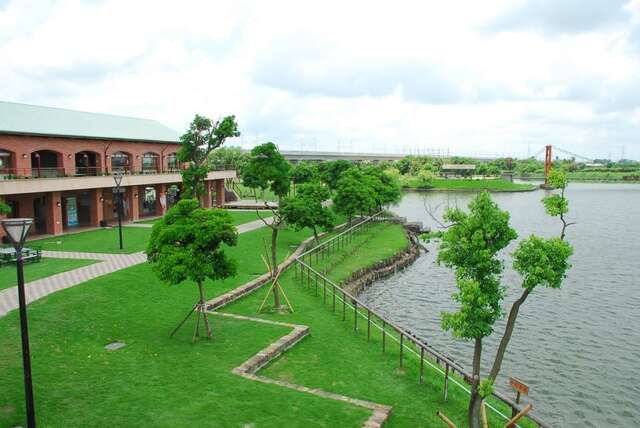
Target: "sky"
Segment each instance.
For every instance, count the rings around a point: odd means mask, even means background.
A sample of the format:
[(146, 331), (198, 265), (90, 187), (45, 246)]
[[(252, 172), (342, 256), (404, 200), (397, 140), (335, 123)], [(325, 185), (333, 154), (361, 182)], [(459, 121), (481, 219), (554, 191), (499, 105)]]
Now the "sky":
[(270, 140), (285, 150), (313, 150), (524, 157), (538, 153), (546, 144), (589, 158), (640, 158), (640, 0), (606, 0), (360, 1), (178, 1), (64, 0), (60, 1), (0, 0), (0, 100), (156, 119), (182, 133), (196, 113), (216, 119), (234, 113), (243, 136), (230, 143), (248, 148)]

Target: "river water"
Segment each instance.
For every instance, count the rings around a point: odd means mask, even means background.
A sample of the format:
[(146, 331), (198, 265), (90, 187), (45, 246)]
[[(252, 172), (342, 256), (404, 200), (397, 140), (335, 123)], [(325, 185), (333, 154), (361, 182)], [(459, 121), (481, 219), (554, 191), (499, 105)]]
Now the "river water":
[[(534, 411), (553, 426), (570, 427), (640, 426), (640, 184), (585, 184), (571, 183), (567, 191), (570, 202), (569, 219), (577, 223), (567, 229), (567, 238), (574, 247), (573, 266), (560, 290), (537, 288), (521, 309), (514, 333), (496, 387), (512, 393), (507, 384), (509, 376), (517, 377), (530, 386), (529, 400), (534, 404)], [(456, 289), (452, 271), (436, 264), (437, 245), (433, 243), (427, 246), (430, 250), (404, 271), (374, 284), (360, 295), (364, 300), (466, 367), (470, 367), (473, 349), (471, 343), (455, 339), (440, 329), (440, 312), (456, 308), (450, 297)], [(560, 221), (545, 215), (541, 202), (545, 190), (522, 193), (498, 193), (491, 195), (498, 205), (511, 213), (511, 224), (519, 233), (521, 239), (533, 233), (547, 237), (560, 234)], [(420, 221), (436, 230), (437, 225), (426, 212), (425, 205), (440, 217), (445, 206), (466, 207), (474, 193), (446, 192), (407, 193), (393, 211), (411, 221)], [(518, 275), (511, 268), (510, 253), (516, 248), (514, 243), (503, 254), (506, 267), (502, 282), (509, 287), (504, 306), (506, 311), (521, 292)], [(487, 371), (493, 360), (497, 343), (504, 329), (504, 322), (499, 322), (493, 335), (483, 342), (483, 369)]]

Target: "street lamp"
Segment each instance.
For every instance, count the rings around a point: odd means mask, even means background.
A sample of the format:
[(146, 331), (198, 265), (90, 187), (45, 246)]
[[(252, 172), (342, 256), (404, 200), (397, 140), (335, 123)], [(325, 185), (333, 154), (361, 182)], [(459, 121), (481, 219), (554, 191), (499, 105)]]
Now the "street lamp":
[(119, 229), (119, 248), (123, 250), (122, 225), (122, 190), (120, 186), (123, 178), (123, 170), (118, 170), (113, 172), (113, 176), (116, 187), (115, 186), (114, 190), (116, 194), (117, 204), (117, 213)]
[(28, 327), (24, 281), (22, 250), (27, 236), (33, 222), (32, 218), (1, 219), (2, 225), (12, 244), (15, 250), (16, 258), (19, 308), (21, 329), (22, 349), (23, 363), (27, 420), (27, 426), (30, 428), (35, 428), (36, 424), (32, 382), (30, 352), (29, 348)]

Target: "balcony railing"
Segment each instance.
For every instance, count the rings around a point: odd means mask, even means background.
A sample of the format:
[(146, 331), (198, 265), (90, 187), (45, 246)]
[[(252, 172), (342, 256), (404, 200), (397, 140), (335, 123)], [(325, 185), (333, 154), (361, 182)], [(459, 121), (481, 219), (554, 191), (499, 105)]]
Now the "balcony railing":
[[(165, 168), (161, 171), (157, 169), (143, 168), (134, 168), (130, 166), (111, 168), (106, 170), (102, 167), (91, 167), (77, 166), (72, 168), (54, 167), (30, 168), (0, 168), (0, 181), (22, 179), (56, 178), (69, 177), (96, 176), (105, 176), (112, 175), (114, 171), (122, 171), (128, 175), (145, 175), (168, 174), (175, 174), (180, 173), (180, 168)], [(216, 165), (210, 171), (236, 170), (232, 165)]]

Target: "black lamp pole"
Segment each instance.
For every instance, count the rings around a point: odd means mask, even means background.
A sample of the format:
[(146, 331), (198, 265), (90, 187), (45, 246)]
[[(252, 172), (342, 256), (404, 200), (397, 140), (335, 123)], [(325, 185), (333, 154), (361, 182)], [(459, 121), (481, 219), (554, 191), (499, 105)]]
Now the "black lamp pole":
[(30, 352), (28, 330), (28, 324), (24, 280), (22, 249), (28, 233), (33, 221), (32, 219), (7, 219), (2, 221), (3, 228), (10, 239), (16, 252), (16, 257), (19, 307), (21, 329), (22, 349), (25, 392), (27, 419), (27, 424), (28, 428), (36, 428), (35, 410), (33, 393)]
[(119, 248), (123, 249), (122, 224), (122, 198), (121, 187), (120, 187), (123, 175), (123, 171), (115, 171), (113, 176), (116, 185), (117, 211), (118, 222), (119, 232)]

